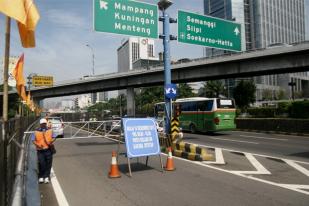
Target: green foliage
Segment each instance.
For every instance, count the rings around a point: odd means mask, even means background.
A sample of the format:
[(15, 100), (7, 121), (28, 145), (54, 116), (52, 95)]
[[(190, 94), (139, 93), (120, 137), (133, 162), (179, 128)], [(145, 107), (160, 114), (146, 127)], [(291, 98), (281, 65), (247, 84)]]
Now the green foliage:
[(286, 95), (285, 91), (281, 89), (277, 92), (277, 98), (278, 100), (282, 100), (287, 98)]
[(178, 93), (177, 98), (186, 98), (193, 97), (196, 95), (193, 93), (193, 89), (186, 83), (180, 83), (178, 86)]
[(266, 89), (262, 91), (262, 99), (265, 100), (273, 100), (273, 95), (272, 90), (268, 89)]
[(228, 96), (225, 94), (227, 94), (226, 90), (222, 81), (216, 80), (214, 81), (208, 81), (203, 84), (203, 88), (202, 86), (199, 91), (199, 96), (202, 97), (206, 97), (213, 98), (220, 97), (220, 95), (224, 96)]
[(247, 108), (248, 108), (250, 104), (255, 102), (256, 96), (255, 98), (256, 87), (254, 83), (250, 81), (243, 81), (242, 79), (234, 89), (233, 94), (234, 92), (234, 98), (236, 102), (236, 105), (243, 111)]
[[(106, 103), (102, 102), (97, 103), (87, 108), (87, 112), (88, 112), (93, 116), (97, 116), (97, 114), (100, 114), (101, 116), (112, 115), (120, 115), (120, 101), (121, 103), (122, 114), (125, 114), (126, 100), (125, 96), (123, 95), (121, 96), (116, 97), (118, 98), (112, 98), (107, 102)], [(111, 112), (107, 114), (107, 111), (109, 111)]]
[(292, 104), (291, 102), (280, 102), (279, 104), (278, 102), (277, 110), (277, 114), (280, 114), (289, 113), (290, 108)]
[(309, 101), (305, 100), (306, 101), (293, 102), (290, 107), (290, 114), (289, 112), (290, 117), (295, 118), (309, 118)]
[(262, 107), (258, 108), (248, 108), (247, 111), (251, 116), (259, 118), (271, 118), (275, 117), (277, 109), (276, 108), (266, 107)]

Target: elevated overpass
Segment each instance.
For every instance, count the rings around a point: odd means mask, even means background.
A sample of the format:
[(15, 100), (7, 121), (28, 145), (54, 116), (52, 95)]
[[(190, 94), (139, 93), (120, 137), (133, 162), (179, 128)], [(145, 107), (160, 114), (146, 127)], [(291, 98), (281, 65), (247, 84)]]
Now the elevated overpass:
[[(172, 83), (192, 82), (241, 77), (249, 77), (263, 75), (309, 71), (309, 41), (304, 43), (288, 46), (258, 50), (210, 58), (203, 58), (192, 60), (191, 62), (172, 65)], [(163, 65), (159, 67), (154, 67), (149, 70), (139, 70), (122, 73), (117, 73), (97, 76), (84, 80), (77, 80), (61, 84), (55, 85), (49, 88), (39, 88), (32, 90), (32, 94), (35, 99), (41, 99), (53, 97), (72, 95), (95, 92), (119, 90), (123, 89), (145, 87), (159, 85), (163, 85), (164, 81)]]

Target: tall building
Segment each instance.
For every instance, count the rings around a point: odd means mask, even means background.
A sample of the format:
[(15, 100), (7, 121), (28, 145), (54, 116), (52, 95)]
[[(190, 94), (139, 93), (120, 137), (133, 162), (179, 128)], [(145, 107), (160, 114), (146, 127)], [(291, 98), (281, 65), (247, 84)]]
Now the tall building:
[[(305, 0), (255, 0), (204, 0), (205, 14), (216, 17), (235, 21), (242, 24), (242, 49), (247, 50), (262, 48), (270, 48), (274, 46), (289, 44), (304, 41), (306, 36), (305, 27)], [(289, 82), (295, 82), (298, 94), (306, 96), (309, 90), (308, 85), (309, 78), (307, 72), (301, 72), (303, 73), (274, 75), (254, 77), (257, 88), (257, 92), (256, 94), (257, 100), (274, 99), (278, 98), (278, 93), (284, 93), (285, 98), (291, 98), (292, 94), (291, 93), (292, 89), (288, 85)], [(210, 56), (219, 55), (228, 52), (216, 49), (206, 49), (206, 56)], [(237, 81), (238, 80), (227, 80), (227, 86), (232, 89)]]
[(154, 61), (159, 59), (155, 57), (155, 50), (154, 41), (153, 39), (141, 38), (130, 37), (129, 39), (122, 43), (122, 45), (117, 49), (118, 63), (118, 72), (125, 72), (133, 70), (133, 64), (140, 59), (145, 60)]
[[(159, 61), (159, 58), (155, 57), (155, 48), (154, 43), (155, 43), (153, 39), (142, 38), (130, 37), (128, 40), (124, 41), (121, 45), (117, 50), (118, 62), (118, 71), (119, 73), (123, 72), (127, 72), (138, 68), (134, 68), (134, 64), (142, 66), (143, 65), (148, 64), (148, 68), (154, 61)], [(125, 95), (127, 91), (119, 91), (118, 95), (122, 95), (121, 94)]]

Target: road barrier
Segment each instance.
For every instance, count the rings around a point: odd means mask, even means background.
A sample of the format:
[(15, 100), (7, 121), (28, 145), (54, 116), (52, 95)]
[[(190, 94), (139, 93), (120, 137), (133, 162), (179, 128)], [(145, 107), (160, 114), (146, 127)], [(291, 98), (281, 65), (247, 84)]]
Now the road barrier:
[[(35, 117), (21, 117), (19, 118), (14, 118), (9, 120), (6, 126), (7, 135), (4, 138), (2, 135), (2, 131), (0, 134), (0, 173), (0, 205), (8, 205), (12, 202), (14, 198), (17, 198), (19, 203), (25, 201), (24, 197), (25, 187), (25, 175), (26, 177), (25, 169), (28, 165), (27, 166), (28, 151), (29, 139), (25, 137), (24, 132), (30, 124), (34, 122)], [(0, 122), (1, 131), (4, 128), (4, 125)]]
[(174, 147), (173, 154), (175, 156), (180, 157), (191, 160), (196, 161), (210, 161), (214, 159), (213, 156), (214, 155), (209, 154), (205, 148), (202, 148), (195, 144), (189, 144), (182, 141), (176, 141), (174, 142), (173, 143), (173, 149)]

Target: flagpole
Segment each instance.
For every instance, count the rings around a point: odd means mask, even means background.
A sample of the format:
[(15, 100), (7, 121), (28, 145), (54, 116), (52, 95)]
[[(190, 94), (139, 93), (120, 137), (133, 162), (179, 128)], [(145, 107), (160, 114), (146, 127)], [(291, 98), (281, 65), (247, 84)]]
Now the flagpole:
[(11, 18), (10, 17), (6, 17), (6, 21), (5, 42), (5, 46), (4, 63), (3, 84), (3, 112), (2, 119), (3, 117), (2, 130), (3, 151), (4, 156), (3, 163), (4, 176), (3, 174), (4, 192), (4, 202), (6, 206), (8, 203), (8, 185), (7, 164), (8, 159), (7, 152), (7, 143), (8, 115), (8, 74), (9, 62), (10, 42)]
[(3, 122), (7, 122), (8, 120), (8, 75), (9, 61), (10, 43), (10, 33), (11, 23), (11, 19), (10, 17), (6, 17), (6, 23), (5, 42), (5, 49), (4, 60), (4, 64), (3, 83)]

